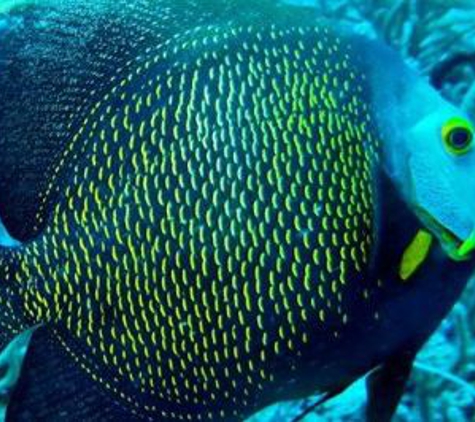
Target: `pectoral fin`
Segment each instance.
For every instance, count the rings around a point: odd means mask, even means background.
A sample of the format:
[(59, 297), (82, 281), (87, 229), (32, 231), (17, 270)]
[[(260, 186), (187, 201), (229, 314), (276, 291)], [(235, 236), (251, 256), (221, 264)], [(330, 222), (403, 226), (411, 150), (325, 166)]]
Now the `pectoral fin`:
[(366, 422), (390, 422), (396, 410), (405, 388), (406, 384), (411, 372), (415, 355), (414, 353), (408, 353), (395, 356), (373, 371), (369, 376), (367, 380), (367, 392), (368, 400), (366, 412)]

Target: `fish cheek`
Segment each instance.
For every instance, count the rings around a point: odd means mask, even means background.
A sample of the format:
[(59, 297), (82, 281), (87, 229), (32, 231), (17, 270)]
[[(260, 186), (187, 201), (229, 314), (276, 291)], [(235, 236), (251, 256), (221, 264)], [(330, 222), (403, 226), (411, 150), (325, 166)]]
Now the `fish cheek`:
[(413, 206), (427, 214), (438, 223), (462, 239), (467, 238), (471, 231), (471, 228), (468, 219), (464, 219), (465, 212), (462, 206), (456, 202), (457, 199), (445, 171), (439, 169), (435, 172), (433, 163), (420, 157), (412, 157), (409, 164), (412, 187), (413, 188), (411, 201)]

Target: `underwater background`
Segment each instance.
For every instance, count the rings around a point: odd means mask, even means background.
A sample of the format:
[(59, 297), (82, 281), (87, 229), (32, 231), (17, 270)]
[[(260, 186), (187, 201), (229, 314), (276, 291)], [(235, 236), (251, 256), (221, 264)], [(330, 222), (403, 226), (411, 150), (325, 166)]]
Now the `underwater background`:
[[(308, 7), (317, 19), (322, 17), (338, 20), (358, 32), (374, 38), (381, 38), (402, 53), (404, 57), (439, 89), (445, 97), (475, 117), (475, 0), (287, 0), (296, 7)], [(394, 422), (412, 421), (435, 422), (441, 421), (454, 422), (475, 421), (475, 280), (471, 280), (461, 300), (418, 356), (411, 380)], [(360, 382), (343, 395), (327, 403), (306, 416), (305, 421), (361, 421), (364, 401), (364, 383)], [(0, 355), (0, 393), (3, 409), (6, 405), (6, 398), (20, 370), (21, 358), (25, 353), (28, 335), (24, 335)], [(291, 420), (315, 401), (310, 398), (302, 402), (277, 405), (251, 418), (250, 422)], [(35, 1), (0, 0), (0, 37), (7, 19), (1, 19), (12, 9)]]

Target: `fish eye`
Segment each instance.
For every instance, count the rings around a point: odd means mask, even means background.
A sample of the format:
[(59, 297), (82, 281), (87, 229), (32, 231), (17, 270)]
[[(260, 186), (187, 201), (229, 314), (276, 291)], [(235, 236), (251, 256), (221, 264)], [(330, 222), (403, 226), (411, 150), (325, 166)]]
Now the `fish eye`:
[(472, 147), (474, 136), (474, 129), (470, 122), (463, 118), (455, 117), (446, 122), (442, 129), (442, 138), (447, 151), (453, 155), (462, 155), (467, 153)]

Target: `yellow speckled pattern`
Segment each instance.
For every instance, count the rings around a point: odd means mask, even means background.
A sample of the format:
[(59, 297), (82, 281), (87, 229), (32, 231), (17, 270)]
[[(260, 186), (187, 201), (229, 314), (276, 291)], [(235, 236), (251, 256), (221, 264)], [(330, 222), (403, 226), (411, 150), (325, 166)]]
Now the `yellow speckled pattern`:
[[(17, 282), (35, 287), (24, 292), (24, 308), (35, 321), (54, 321), (59, 339), (79, 364), (119, 399), (130, 404), (136, 412), (176, 420), (214, 420), (238, 418), (281, 382), (279, 374), (301, 370), (321, 330), (330, 330), (333, 338), (354, 316), (347, 304), (353, 283), (360, 283), (366, 297), (365, 278), (374, 240), (374, 190), (372, 173), (377, 156), (378, 144), (365, 97), (365, 82), (347, 45), (324, 27), (231, 26), (204, 26), (178, 36), (148, 52), (130, 74), (118, 74), (112, 90), (94, 106), (56, 170), (48, 191), (60, 190), (60, 199), (42, 238), (25, 246)], [(138, 399), (137, 390), (151, 398), (144, 404)], [(66, 330), (75, 342), (61, 334)]]

